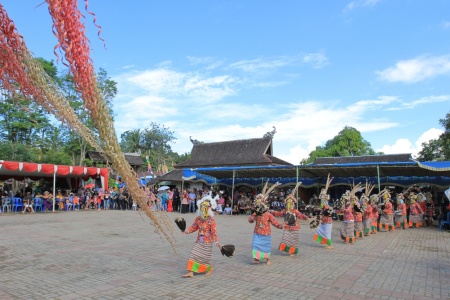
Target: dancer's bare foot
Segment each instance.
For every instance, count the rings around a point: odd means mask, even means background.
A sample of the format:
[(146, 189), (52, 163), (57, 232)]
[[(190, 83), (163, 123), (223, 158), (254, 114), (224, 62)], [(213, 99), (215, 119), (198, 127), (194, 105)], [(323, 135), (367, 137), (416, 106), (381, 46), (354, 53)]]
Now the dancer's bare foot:
[(204, 274), (206, 275), (204, 276), (210, 276), (211, 275), (213, 270), (212, 269)]
[(291, 257), (294, 257), (296, 255), (294, 254), (290, 254)]
[(254, 259), (253, 262), (254, 264), (258, 264), (261, 262), (257, 259)]
[(271, 265), (271, 261), (268, 259), (267, 258), (266, 265)]
[(181, 277), (187, 278), (190, 277), (192, 277), (194, 276), (194, 273), (193, 272), (189, 272), (185, 274)]
[(333, 246), (327, 246), (326, 249), (333, 249)]

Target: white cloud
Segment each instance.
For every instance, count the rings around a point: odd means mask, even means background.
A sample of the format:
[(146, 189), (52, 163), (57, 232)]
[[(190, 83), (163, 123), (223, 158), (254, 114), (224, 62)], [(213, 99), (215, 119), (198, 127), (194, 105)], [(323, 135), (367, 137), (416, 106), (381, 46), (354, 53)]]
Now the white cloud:
[(228, 75), (210, 76), (197, 72), (179, 72), (164, 68), (160, 69), (156, 69), (139, 72), (124, 74), (116, 78), (119, 85), (126, 86), (125, 90), (135, 89), (140, 89), (140, 93), (146, 93), (152, 95), (163, 95), (171, 97), (188, 97), (207, 102), (219, 100), (235, 93), (233, 86), (237, 79)]
[(329, 63), (328, 59), (326, 55), (322, 53), (312, 53), (310, 54), (305, 54), (303, 57), (303, 62), (304, 62), (311, 65), (314, 68), (321, 68), (329, 64)]
[(377, 3), (381, 1), (382, 0), (356, 0), (348, 3), (344, 9), (344, 12), (349, 12), (357, 8), (362, 7), (372, 7), (376, 5)]
[(260, 58), (249, 60), (243, 60), (232, 63), (229, 67), (232, 69), (238, 69), (245, 72), (253, 73), (267, 71), (272, 71), (280, 68), (292, 66), (298, 66), (302, 64), (307, 64), (314, 68), (321, 68), (325, 66), (329, 63), (327, 56), (323, 53), (320, 52), (316, 53), (311, 53), (301, 54), (293, 56), (281, 56), (273, 58)]
[(444, 102), (450, 102), (450, 95), (441, 95), (439, 96), (428, 96), (420, 98), (416, 100), (404, 101), (400, 100), (396, 102), (400, 105), (396, 106), (391, 106), (386, 109), (388, 110), (398, 110), (409, 109), (413, 109), (420, 105), (424, 105), (429, 104)]
[(396, 82), (413, 83), (417, 82), (440, 75), (450, 73), (450, 55), (445, 55), (441, 56), (421, 56), (413, 59), (396, 62), (395, 66), (376, 72), (380, 79), (389, 82)]
[(442, 23), (442, 27), (447, 30), (448, 29), (450, 29), (450, 21), (446, 21)]
[(427, 142), (433, 139), (437, 139), (443, 132), (441, 129), (431, 128), (425, 132), (416, 140), (414, 144), (409, 140), (405, 138), (398, 139), (393, 145), (385, 145), (381, 148), (376, 150), (378, 152), (383, 152), (386, 154), (412, 153), (413, 158), (414, 156), (415, 158), (422, 149), (422, 143)]

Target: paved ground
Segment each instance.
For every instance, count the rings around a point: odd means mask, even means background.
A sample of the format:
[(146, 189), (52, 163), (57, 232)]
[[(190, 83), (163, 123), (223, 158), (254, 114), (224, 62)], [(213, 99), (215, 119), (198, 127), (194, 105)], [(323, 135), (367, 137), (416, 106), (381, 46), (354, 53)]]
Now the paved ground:
[[(174, 226), (177, 254), (156, 234), (145, 215), (130, 211), (77, 211), (71, 212), (24, 214), (0, 214), (0, 299), (227, 299), (434, 299), (450, 299), (450, 233), (433, 228), (410, 229), (378, 234), (358, 241), (353, 245), (346, 245), (338, 241), (340, 222), (335, 222), (333, 230), (334, 250), (327, 250), (313, 241), (314, 230), (309, 229), (306, 221), (302, 221), (300, 254), (295, 257), (284, 256), (276, 250), (282, 234), (281, 230), (273, 229), (272, 266), (251, 264), (251, 243), (253, 226), (247, 222), (247, 216), (217, 216), (219, 234), (222, 244), (230, 243), (236, 246), (235, 256), (231, 258), (223, 257), (218, 249), (214, 247), (213, 258), (214, 272), (212, 276), (197, 275), (192, 278), (182, 279), (189, 253), (195, 239), (194, 235), (182, 235)], [(184, 215), (188, 223), (192, 222), (194, 214)], [(171, 221), (180, 214), (168, 213)]]

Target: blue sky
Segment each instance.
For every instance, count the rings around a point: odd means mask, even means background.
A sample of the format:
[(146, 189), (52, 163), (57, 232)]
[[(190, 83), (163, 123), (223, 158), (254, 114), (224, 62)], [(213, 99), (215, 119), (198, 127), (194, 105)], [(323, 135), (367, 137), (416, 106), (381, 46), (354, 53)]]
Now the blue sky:
[[(192, 146), (189, 137), (205, 142), (212, 142), (261, 137), (275, 126), (277, 131), (273, 140), (275, 156), (297, 164), (319, 145), (332, 138), (347, 125), (356, 128), (375, 150), (387, 153), (418, 153), (421, 143), (437, 137), (442, 131), (438, 121), (450, 111), (450, 0), (418, 1), (397, 0), (313, 1), (159, 1), (134, 0), (125, 2), (90, 0), (88, 9), (94, 12), (102, 29), (101, 36), (106, 42), (106, 49), (98, 38), (91, 16), (85, 13), (84, 4), (79, 6), (86, 17), (87, 34), (91, 42), (91, 55), (96, 69), (103, 67), (118, 84), (119, 93), (114, 102), (116, 129), (119, 137), (123, 131), (146, 127), (152, 120), (173, 130), (177, 139), (171, 148), (178, 153), (190, 152)], [(35, 56), (56, 60), (53, 50), (56, 40), (52, 33), (50, 16), (43, 0), (30, 1), (2, 0), (3, 5)]]

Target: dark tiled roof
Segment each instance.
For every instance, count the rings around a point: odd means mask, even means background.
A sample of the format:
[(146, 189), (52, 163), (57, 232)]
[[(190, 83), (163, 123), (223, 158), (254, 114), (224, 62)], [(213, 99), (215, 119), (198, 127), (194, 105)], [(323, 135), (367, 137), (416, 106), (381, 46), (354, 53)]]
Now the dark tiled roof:
[(272, 156), (272, 138), (256, 138), (254, 139), (238, 140), (210, 143), (197, 144), (193, 146), (190, 159), (184, 162), (177, 164), (174, 168), (192, 168), (218, 166), (224, 166), (275, 165), (291, 165), (291, 164), (282, 160)]
[[(143, 158), (139, 155), (135, 155), (125, 154), (125, 158), (130, 165), (133, 166), (141, 166), (146, 164)], [(106, 161), (104, 157), (97, 151), (87, 151), (86, 157), (87, 157), (93, 161), (96, 162), (106, 163)]]
[(176, 182), (180, 182), (182, 181), (183, 171), (182, 169), (175, 169), (165, 174), (152, 179), (152, 180), (146, 183), (151, 185), (155, 184), (158, 184), (159, 182), (168, 181)]
[(316, 158), (313, 165), (332, 164), (360, 163), (369, 163), (398, 162), (411, 162), (412, 160), (411, 154), (389, 154), (385, 155), (379, 155), (357, 156), (335, 157), (324, 157)]

